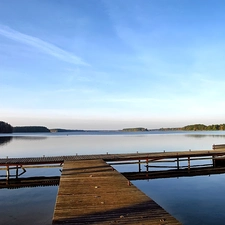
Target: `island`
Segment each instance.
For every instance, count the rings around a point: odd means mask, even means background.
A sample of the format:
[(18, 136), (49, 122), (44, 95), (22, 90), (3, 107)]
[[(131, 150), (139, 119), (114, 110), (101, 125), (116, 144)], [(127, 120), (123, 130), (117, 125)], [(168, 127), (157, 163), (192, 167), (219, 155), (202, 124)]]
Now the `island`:
[(121, 131), (126, 132), (139, 132), (148, 131), (148, 129), (140, 127), (136, 127), (138, 128), (125, 128)]
[(13, 131), (13, 127), (9, 124), (5, 122), (1, 121), (0, 122), (0, 133), (12, 133)]
[(16, 126), (18, 127), (13, 127), (13, 133), (27, 133), (25, 132), (34, 133), (38, 133), (36, 132), (40, 133), (38, 132), (50, 133), (50, 131), (47, 127), (43, 126)]

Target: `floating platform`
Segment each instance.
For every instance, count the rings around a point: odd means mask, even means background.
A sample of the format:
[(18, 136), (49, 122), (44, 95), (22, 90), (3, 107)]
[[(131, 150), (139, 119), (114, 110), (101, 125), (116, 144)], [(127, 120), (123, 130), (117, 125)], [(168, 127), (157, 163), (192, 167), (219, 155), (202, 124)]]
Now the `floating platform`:
[(155, 202), (127, 180), (127, 179), (101, 159), (95, 160), (65, 161), (64, 164), (59, 187), (52, 224), (127, 224), (164, 225), (177, 225), (182, 223), (178, 221)]

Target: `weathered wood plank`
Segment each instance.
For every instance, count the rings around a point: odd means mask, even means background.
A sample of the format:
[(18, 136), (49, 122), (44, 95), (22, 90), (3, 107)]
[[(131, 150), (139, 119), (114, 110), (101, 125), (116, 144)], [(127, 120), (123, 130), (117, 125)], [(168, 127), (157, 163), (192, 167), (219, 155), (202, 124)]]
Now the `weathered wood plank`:
[(53, 220), (53, 224), (154, 224), (168, 224), (181, 224), (157, 204), (128, 181), (126, 178), (116, 171), (102, 160), (82, 160), (80, 161), (66, 161), (64, 164), (54, 212)]

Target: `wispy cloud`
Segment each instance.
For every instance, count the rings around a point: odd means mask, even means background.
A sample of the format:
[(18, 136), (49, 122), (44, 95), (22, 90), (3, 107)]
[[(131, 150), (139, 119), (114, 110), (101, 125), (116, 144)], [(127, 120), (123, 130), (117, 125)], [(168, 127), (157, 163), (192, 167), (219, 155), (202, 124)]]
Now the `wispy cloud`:
[(56, 46), (50, 43), (44, 41), (36, 37), (31, 36), (17, 31), (12, 29), (11, 28), (6, 26), (0, 25), (0, 35), (15, 41), (31, 46), (39, 50), (60, 60), (71, 63), (77, 65), (89, 66), (87, 65), (89, 64), (85, 62), (79, 57)]

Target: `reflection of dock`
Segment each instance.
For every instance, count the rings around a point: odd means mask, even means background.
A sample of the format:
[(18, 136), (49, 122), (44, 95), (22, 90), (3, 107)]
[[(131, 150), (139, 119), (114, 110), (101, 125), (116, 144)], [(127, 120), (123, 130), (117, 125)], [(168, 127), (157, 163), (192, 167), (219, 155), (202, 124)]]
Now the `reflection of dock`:
[[(140, 173), (141, 169), (141, 164), (146, 164), (147, 172), (149, 168), (153, 167), (157, 167), (156, 163), (167, 162), (175, 162), (175, 165), (166, 166), (166, 167), (180, 169), (187, 167), (189, 170), (194, 166), (190, 163), (194, 161), (206, 160), (211, 161), (211, 164), (204, 165), (206, 166), (212, 165), (213, 166), (224, 164), (225, 158), (225, 148), (216, 149), (214, 144), (214, 150), (203, 150), (172, 152), (168, 152), (144, 153), (120, 154), (111, 154), (87, 155), (58, 156), (48, 157), (45, 156), (41, 157), (17, 158), (0, 158), (0, 170), (6, 170), (6, 176), (8, 180), (12, 176), (18, 177), (25, 172), (27, 168), (32, 167), (40, 167), (61, 166), (65, 161), (69, 161), (92, 160), (101, 159), (107, 162), (111, 163), (111, 165), (118, 163), (127, 164), (138, 164)], [(10, 171), (14, 169), (16, 171), (14, 176)], [(185, 167), (182, 163), (186, 162)]]
[[(125, 177), (130, 181), (135, 180), (148, 180), (152, 179), (169, 178), (173, 178), (199, 176), (208, 176), (216, 174), (221, 174), (225, 173), (225, 167), (201, 167), (197, 168), (192, 168), (191, 170), (185, 169), (178, 169), (180, 170), (175, 169), (165, 170), (136, 172), (122, 172), (121, 174)], [(25, 188), (27, 187), (54, 186), (59, 185), (60, 177), (60, 176), (43, 177), (38, 176), (38, 177), (16, 178), (10, 178), (6, 183), (6, 179), (0, 179), (0, 189), (6, 188), (9, 189)]]
[(0, 180), (0, 189), (6, 188), (9, 189), (14, 189), (30, 187), (53, 186), (59, 185), (60, 176), (55, 176), (53, 177), (37, 177), (19, 178), (11, 179), (7, 182), (3, 179)]
[(130, 180), (147, 180), (151, 179), (168, 178), (190, 177), (197, 176), (208, 176), (216, 174), (221, 174), (225, 173), (225, 167), (213, 168), (215, 167), (201, 167), (197, 168), (193, 168), (189, 170), (187, 169), (175, 169), (165, 170), (153, 171), (145, 172), (147, 171), (141, 172), (125, 172), (121, 174)]
[(65, 162), (62, 173), (56, 203), (53, 220), (53, 224), (158, 224), (180, 224), (179, 222), (152, 200), (134, 186), (123, 176), (102, 160), (84, 160), (80, 161), (69, 161)]

